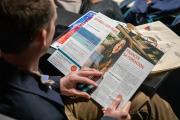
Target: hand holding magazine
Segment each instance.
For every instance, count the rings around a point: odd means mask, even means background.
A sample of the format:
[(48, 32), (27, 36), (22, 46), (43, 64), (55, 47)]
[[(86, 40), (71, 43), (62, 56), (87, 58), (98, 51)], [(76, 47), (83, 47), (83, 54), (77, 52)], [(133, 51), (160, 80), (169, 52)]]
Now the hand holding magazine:
[[(92, 15), (91, 19), (86, 20), (78, 25), (73, 26), (70, 31), (60, 38), (52, 46), (57, 49), (48, 60), (57, 68), (66, 75), (71, 72), (76, 71), (82, 67), (89, 67), (94, 68), (104, 73), (103, 77), (97, 81), (98, 87), (92, 92), (91, 97), (97, 102), (104, 107), (107, 107), (117, 95), (121, 94), (123, 98), (122, 104), (119, 106), (123, 106), (133, 95), (142, 83), (158, 61), (162, 56), (164, 52), (161, 51), (148, 41), (141, 35), (132, 29), (131, 25), (127, 25), (123, 23), (115, 21), (111, 19), (100, 13)], [(80, 84), (79, 88), (85, 88), (84, 90), (88, 92), (89, 89), (85, 89), (88, 87), (91, 88), (91, 86), (81, 85)]]

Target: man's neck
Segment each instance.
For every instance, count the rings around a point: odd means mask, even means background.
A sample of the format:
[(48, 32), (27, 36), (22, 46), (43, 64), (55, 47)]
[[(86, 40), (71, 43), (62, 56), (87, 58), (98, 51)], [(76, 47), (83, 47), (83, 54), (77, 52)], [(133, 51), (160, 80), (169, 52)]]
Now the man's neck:
[(38, 69), (39, 61), (40, 57), (33, 55), (31, 54), (33, 53), (27, 54), (29, 53), (23, 54), (4, 54), (3, 52), (1, 57), (3, 58), (3, 59), (9, 63), (14, 65), (19, 69), (26, 71), (31, 71), (29, 72), (36, 71), (37, 73)]

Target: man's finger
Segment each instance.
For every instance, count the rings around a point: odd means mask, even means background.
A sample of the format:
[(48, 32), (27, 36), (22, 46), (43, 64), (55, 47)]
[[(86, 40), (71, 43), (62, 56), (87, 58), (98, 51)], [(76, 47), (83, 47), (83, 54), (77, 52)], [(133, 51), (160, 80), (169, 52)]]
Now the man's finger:
[(94, 71), (96, 69), (87, 67), (83, 67), (79, 70), (88, 71)]
[(121, 115), (121, 119), (124, 120), (130, 120), (131, 118), (131, 117), (128, 112), (123, 112), (122, 110)]
[(92, 80), (88, 79), (90, 78), (84, 77), (76, 76), (78, 77), (74, 78), (75, 79), (74, 82), (77, 83), (81, 83), (95, 86), (96, 87), (97, 87), (97, 83)]
[(94, 4), (101, 2), (103, 0), (90, 0), (91, 3)]
[(131, 118), (130, 114), (128, 114), (127, 119), (127, 120), (131, 120)]
[(129, 112), (131, 104), (130, 100), (129, 102), (125, 104), (122, 110), (122, 111), (127, 112)]
[(113, 101), (109, 107), (108, 108), (116, 110), (114, 109), (118, 109), (117, 108), (119, 105), (122, 99), (122, 96), (118, 95)]
[(95, 77), (99, 77), (102, 76), (102, 72), (95, 70), (86, 70), (84, 71), (79, 71), (77, 74), (81, 76), (87, 77), (91, 76)]

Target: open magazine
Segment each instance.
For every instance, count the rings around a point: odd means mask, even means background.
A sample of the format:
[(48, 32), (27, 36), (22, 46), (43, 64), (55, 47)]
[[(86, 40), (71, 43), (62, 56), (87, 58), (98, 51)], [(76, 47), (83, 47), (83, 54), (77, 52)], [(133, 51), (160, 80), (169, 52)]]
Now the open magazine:
[(92, 15), (92, 18), (73, 27), (63, 36), (57, 40), (57, 42), (52, 45), (57, 49), (50, 57), (48, 60), (58, 69), (64, 74), (66, 75), (71, 72), (76, 71), (82, 67), (89, 67), (94, 68), (104, 73), (103, 77), (97, 81), (99, 87), (95, 89), (86, 89), (88, 88), (92, 88), (91, 86), (81, 85), (78, 87), (87, 92), (91, 92), (92, 99), (96, 101), (104, 107), (107, 107), (117, 95), (121, 94), (123, 98), (123, 101), (121, 105), (124, 105), (133, 95), (159, 60), (163, 56), (163, 52), (157, 48), (155, 46), (145, 39), (133, 29), (132, 25), (127, 25), (123, 23), (115, 21), (100, 13)]

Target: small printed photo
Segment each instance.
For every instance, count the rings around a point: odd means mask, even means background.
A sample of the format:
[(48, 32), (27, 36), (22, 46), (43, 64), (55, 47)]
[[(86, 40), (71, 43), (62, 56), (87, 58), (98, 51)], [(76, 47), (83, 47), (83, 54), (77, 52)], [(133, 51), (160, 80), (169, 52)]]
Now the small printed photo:
[(86, 63), (85, 62), (85, 66), (86, 66), (97, 69), (98, 70), (104, 73), (110, 69), (122, 54), (125, 49), (129, 46), (129, 42), (122, 36), (120, 37), (111, 33), (106, 37), (106, 38), (95, 51), (90, 57)]
[(145, 38), (142, 34), (137, 31), (133, 25), (129, 24), (127, 24), (127, 28), (124, 27), (120, 25), (117, 26), (117, 29), (119, 29), (121, 34), (122, 32), (124, 36), (125, 35), (126, 40), (129, 40), (131, 44), (129, 47), (134, 51), (139, 54), (139, 55), (143, 57), (154, 65), (157, 63), (164, 53), (160, 50), (157, 47), (158, 44), (157, 43), (156, 39), (155, 39), (151, 37), (147, 37)]

